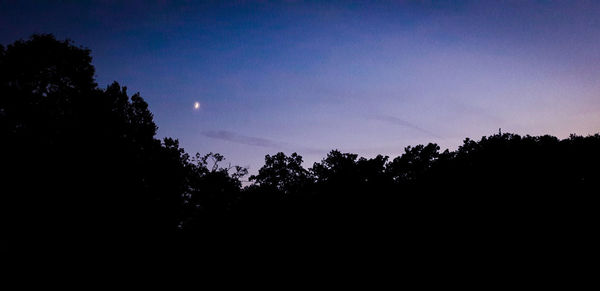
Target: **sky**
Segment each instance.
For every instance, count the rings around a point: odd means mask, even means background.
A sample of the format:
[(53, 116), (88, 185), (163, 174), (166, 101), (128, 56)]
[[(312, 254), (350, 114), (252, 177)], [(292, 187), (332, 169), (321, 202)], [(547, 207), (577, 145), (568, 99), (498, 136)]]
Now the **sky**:
[(254, 174), (262, 165), (266, 154), (297, 152), (305, 158), (305, 168), (322, 159), (333, 148), (367, 157), (383, 154), (393, 158), (401, 154), (406, 146), (434, 142), (453, 151), (468, 137), (475, 139), (501, 131), (527, 135), (549, 134), (564, 138), (572, 133), (583, 135), (598, 133), (600, 124), (600, 1), (170, 1), (0, 1), (0, 43), (6, 45), (35, 33), (52, 33), (59, 39), (70, 38), (77, 44), (91, 49), (98, 83), (102, 88), (115, 81), (127, 87), (129, 93), (139, 92), (148, 103), (159, 128), (158, 137), (176, 137), (188, 153), (220, 152), (233, 165), (246, 166)]

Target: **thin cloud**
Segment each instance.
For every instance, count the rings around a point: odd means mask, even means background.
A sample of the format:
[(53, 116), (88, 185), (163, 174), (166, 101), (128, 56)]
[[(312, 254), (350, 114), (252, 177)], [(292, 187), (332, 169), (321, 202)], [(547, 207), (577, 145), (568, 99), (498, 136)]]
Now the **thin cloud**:
[(419, 132), (424, 133), (431, 137), (440, 138), (440, 136), (426, 129), (420, 127), (412, 123), (397, 117), (385, 115), (379, 115), (374, 117), (374, 119), (382, 121), (412, 129)]
[(267, 139), (255, 137), (246, 136), (237, 134), (232, 132), (221, 130), (216, 131), (205, 131), (201, 133), (205, 136), (216, 139), (219, 139), (231, 142), (255, 146), (270, 148), (276, 148), (280, 149), (285, 146), (281, 143)]
[(233, 132), (222, 130), (210, 130), (208, 131), (203, 131), (202, 134), (203, 135), (210, 138), (218, 139), (241, 144), (282, 150), (302, 151), (308, 153), (314, 154), (317, 153), (321, 154), (328, 151), (325, 150), (317, 149), (306, 147), (290, 145), (291, 144), (271, 140), (263, 138), (258, 137), (254, 137), (242, 135)]

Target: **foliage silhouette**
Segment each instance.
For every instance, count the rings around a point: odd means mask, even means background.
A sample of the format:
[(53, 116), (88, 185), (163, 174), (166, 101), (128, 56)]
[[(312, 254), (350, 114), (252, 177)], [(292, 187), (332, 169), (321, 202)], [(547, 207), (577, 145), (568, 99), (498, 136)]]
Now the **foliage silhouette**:
[(97, 87), (89, 49), (74, 46), (71, 41), (58, 41), (51, 35), (33, 35), (28, 41), (21, 40), (0, 49), (0, 125), (3, 184), (11, 191), (3, 193), (3, 212), (9, 214), (5, 232), (16, 238), (27, 232), (37, 237), (67, 238), (75, 235), (109, 239), (117, 237), (171, 237), (180, 235), (208, 240), (227, 234), (271, 237), (286, 234), (299, 238), (349, 236), (354, 240), (393, 242), (396, 236), (413, 239), (413, 243), (427, 246), (442, 238), (448, 242), (457, 236), (485, 238), (498, 237), (499, 233), (518, 234), (523, 237), (560, 230), (581, 234), (595, 217), (600, 176), (600, 135), (584, 136), (573, 135), (563, 140), (548, 135), (535, 137), (505, 133), (484, 137), (476, 141), (467, 138), (456, 151), (443, 150), (434, 143), (406, 147), (404, 154), (393, 159), (380, 155), (370, 159), (334, 150), (307, 170), (302, 165), (303, 159), (298, 153), (266, 155), (264, 167), (249, 178), (253, 185), (242, 187), (241, 179), (248, 171), (238, 166), (223, 166), (224, 156), (214, 153), (190, 157), (174, 138), (159, 140), (155, 137), (157, 128), (147, 104), (139, 94), (128, 95), (127, 89), (116, 82), (103, 89)]

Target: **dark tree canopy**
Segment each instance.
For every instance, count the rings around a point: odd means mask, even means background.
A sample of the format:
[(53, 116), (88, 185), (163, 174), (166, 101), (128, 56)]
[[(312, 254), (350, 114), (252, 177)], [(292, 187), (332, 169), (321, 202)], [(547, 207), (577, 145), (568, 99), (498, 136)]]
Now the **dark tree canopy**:
[(295, 153), (288, 157), (284, 153), (280, 152), (273, 156), (267, 155), (265, 158), (265, 164), (259, 171), (258, 175), (254, 175), (250, 177), (250, 181), (254, 181), (265, 191), (276, 191), (280, 192), (284, 195), (288, 195), (292, 193), (296, 193), (301, 190), (301, 187), (311, 182), (312, 177), (310, 176), (309, 172), (302, 167), (302, 157)]
[[(200, 188), (209, 185), (218, 191), (239, 192), (241, 188), (239, 177), (246, 173), (240, 168), (230, 176), (227, 171), (206, 170), (206, 164), (194, 164), (175, 139), (166, 138), (163, 142), (155, 138), (157, 128), (147, 104), (138, 93), (129, 96), (126, 88), (115, 82), (104, 89), (97, 88), (89, 50), (75, 46), (69, 41), (58, 41), (51, 35), (35, 35), (26, 41), (18, 41), (8, 46), (0, 55), (1, 70), (0, 127), (3, 141), (2, 156), (6, 181), (14, 191), (8, 198), (17, 207), (12, 210), (11, 220), (23, 223), (13, 231), (29, 232), (34, 229), (42, 235), (50, 233), (64, 235), (73, 234), (144, 235), (173, 233), (181, 229), (184, 218), (189, 212), (187, 205), (202, 198), (196, 196), (216, 196), (212, 191)], [(196, 182), (204, 179), (210, 182)]]
[(391, 159), (380, 154), (371, 159), (333, 149), (322, 161), (305, 170), (301, 155), (280, 153), (265, 156), (265, 165), (248, 180), (253, 183), (243, 188), (241, 179), (249, 172), (242, 167), (225, 165), (225, 158), (217, 153), (189, 156), (174, 138), (158, 139), (152, 113), (139, 93), (130, 95), (125, 87), (115, 83), (100, 89), (95, 82), (90, 51), (49, 35), (34, 35), (28, 40), (21, 40), (0, 49), (0, 131), (3, 186), (2, 211), (8, 214), (3, 232), (14, 239), (26, 234), (34, 236), (33, 242), (48, 238), (91, 237), (104, 239), (142, 237), (164, 238), (177, 236), (222, 241), (232, 236), (240, 239), (278, 237), (289, 234), (304, 241), (341, 237), (339, 245), (361, 241), (397, 248), (396, 243), (409, 241), (421, 247), (432, 247), (439, 239), (509, 237), (516, 234), (522, 239), (532, 238), (531, 232), (542, 235), (569, 231), (574, 238), (580, 236), (595, 218), (600, 180), (600, 135), (570, 137), (562, 140), (551, 136), (522, 136), (507, 133), (483, 137), (478, 141), (467, 138), (457, 150), (440, 152), (440, 147), (434, 143), (405, 147), (403, 155)]

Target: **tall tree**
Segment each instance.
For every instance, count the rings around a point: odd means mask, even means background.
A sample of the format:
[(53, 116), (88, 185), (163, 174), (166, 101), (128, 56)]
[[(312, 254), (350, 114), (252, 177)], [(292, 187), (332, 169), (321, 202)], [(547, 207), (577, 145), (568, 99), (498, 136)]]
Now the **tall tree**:
[(34, 35), (28, 41), (21, 40), (7, 46), (0, 54), (0, 131), (3, 142), (2, 147), (3, 172), (10, 189), (10, 205), (14, 205), (11, 220), (24, 222), (17, 230), (33, 233), (42, 232), (66, 235), (80, 233), (128, 233), (134, 231), (153, 232), (176, 228), (177, 210), (182, 200), (185, 170), (186, 158), (182, 150), (172, 150), (168, 140), (163, 144), (155, 138), (157, 128), (147, 104), (139, 94), (128, 96), (126, 88), (114, 83), (105, 89), (97, 88), (90, 50), (75, 46), (70, 40), (58, 41), (51, 35)]

